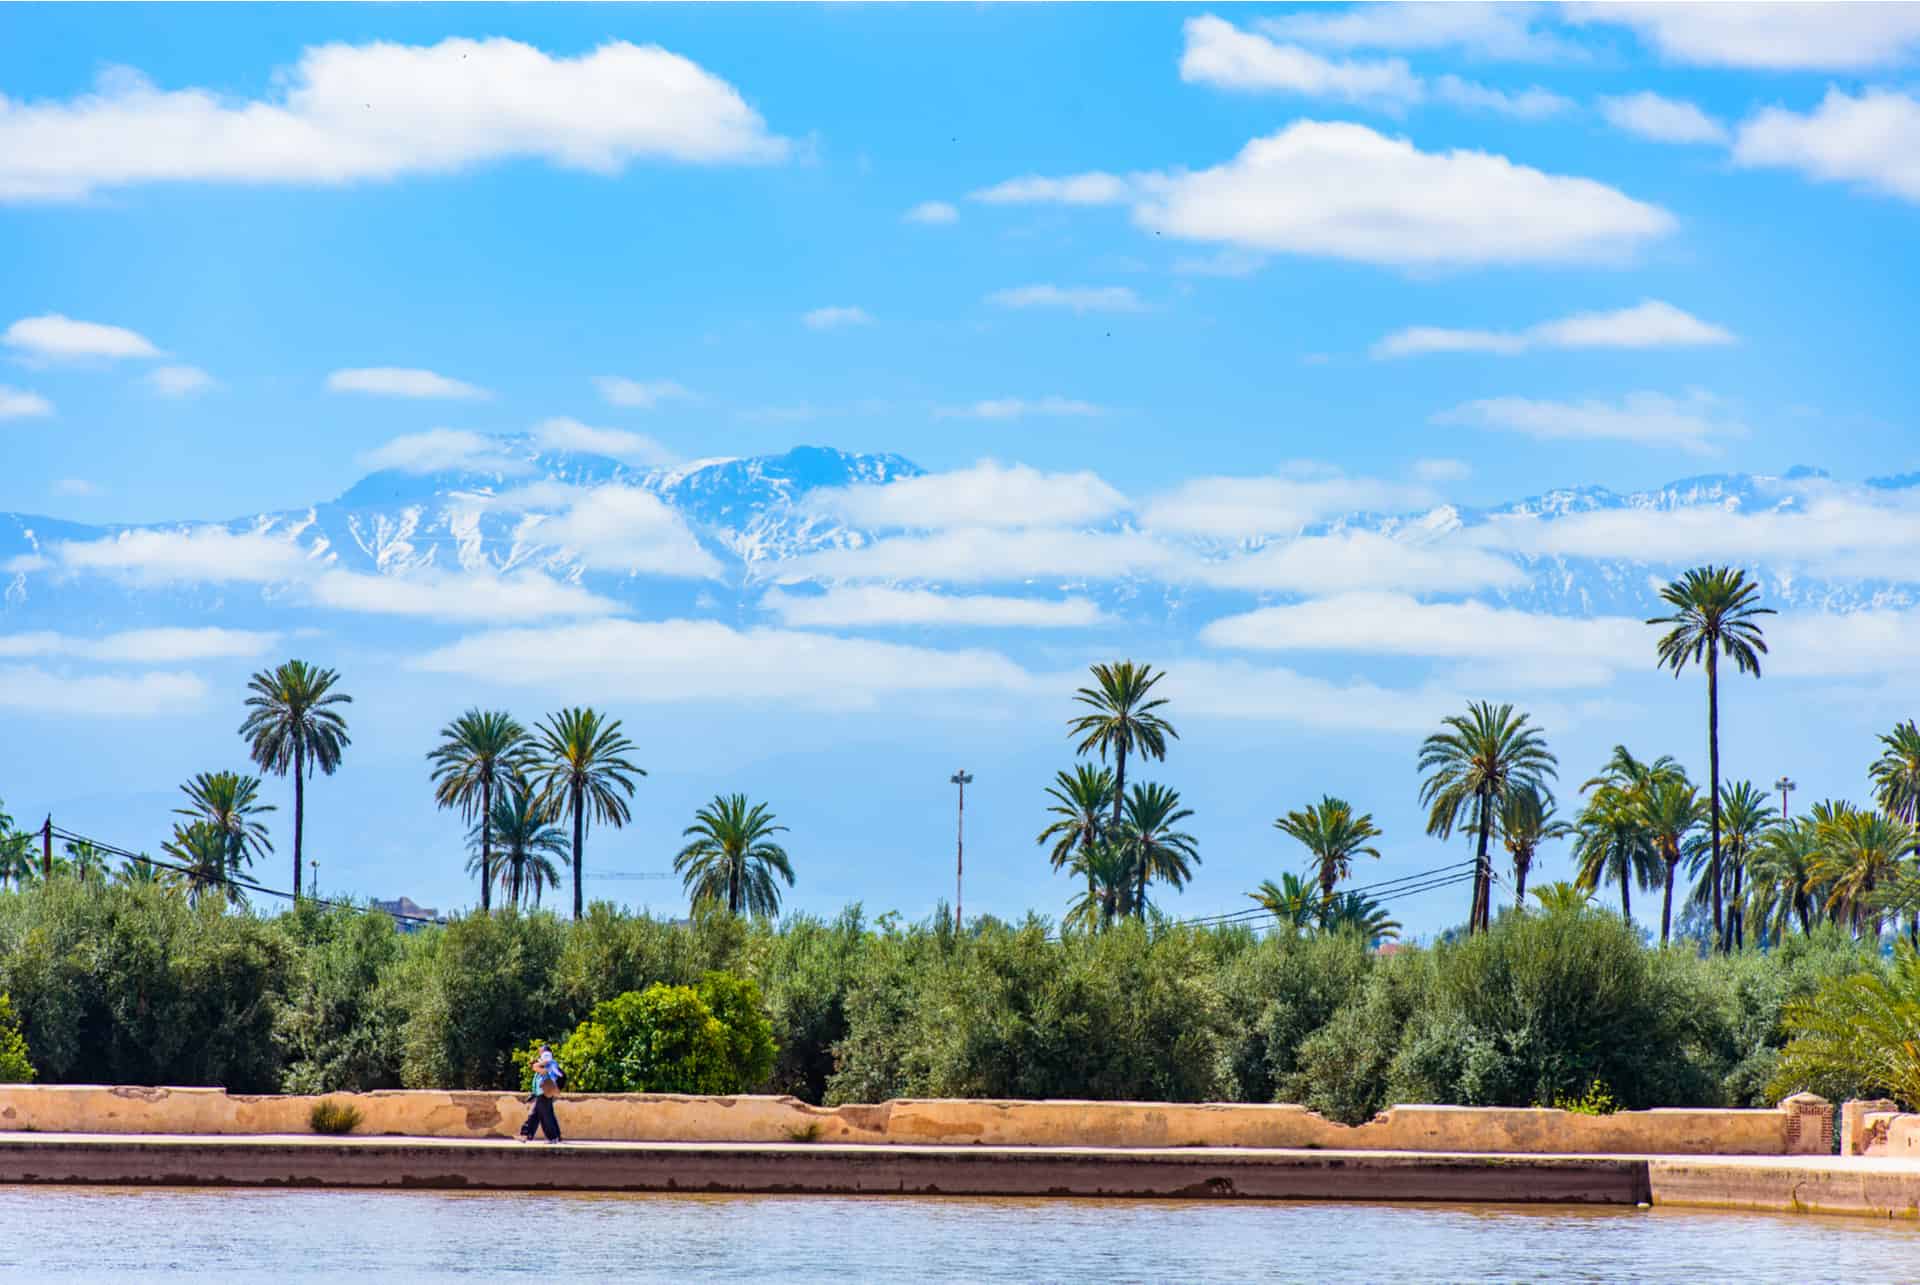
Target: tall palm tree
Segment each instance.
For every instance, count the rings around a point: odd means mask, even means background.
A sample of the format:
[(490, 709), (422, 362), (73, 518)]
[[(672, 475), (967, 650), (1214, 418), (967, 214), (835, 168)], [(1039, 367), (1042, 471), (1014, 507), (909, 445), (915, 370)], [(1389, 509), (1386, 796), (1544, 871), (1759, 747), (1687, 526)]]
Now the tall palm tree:
[(496, 786), (519, 776), (525, 765), (529, 741), (525, 728), (505, 712), (470, 709), (440, 730), (441, 743), (429, 753), (436, 803), (440, 808), (458, 807), (463, 820), (471, 823), (478, 815), (480, 843), (477, 872), (480, 881), (482, 913), (491, 911), (491, 887), (494, 882), (491, 821)]
[(631, 819), (628, 803), (636, 787), (633, 777), (647, 774), (624, 756), (637, 747), (620, 732), (621, 723), (589, 708), (567, 708), (538, 723), (532, 754), (532, 774), (544, 804), (557, 816), (570, 817), (572, 830), (573, 917), (577, 920), (583, 915), (582, 869), (584, 838), (589, 819), (620, 827)]
[(233, 881), (239, 872), (232, 863), (233, 848), (228, 834), (210, 821), (197, 820), (176, 824), (173, 834), (162, 846), (163, 852), (182, 867), (178, 877), (184, 882), (189, 902), (197, 906), (210, 896), (225, 904), (239, 905), (247, 903), (244, 891)]
[(675, 872), (683, 875), (683, 886), (695, 906), (704, 901), (723, 902), (732, 915), (777, 916), (780, 898), (775, 876), (792, 886), (795, 878), (788, 854), (772, 837), (788, 828), (773, 823), (774, 817), (765, 804), (749, 804), (744, 793), (717, 797), (695, 813), (695, 822), (682, 833), (693, 840), (674, 857)]
[(1151, 881), (1161, 880), (1179, 890), (1191, 876), (1191, 865), (1200, 862), (1195, 838), (1174, 828), (1194, 813), (1182, 807), (1178, 791), (1151, 782), (1143, 786), (1136, 784), (1128, 795), (1117, 841), (1136, 881), (1132, 911), (1136, 917), (1144, 917), (1148, 905), (1146, 891)]
[(1870, 923), (1870, 938), (1877, 942), (1881, 931), (1881, 916), (1873, 894), (1897, 882), (1901, 858), (1914, 847), (1914, 830), (1907, 823), (1878, 811), (1837, 807), (1829, 819), (1815, 824), (1822, 844), (1814, 862), (1814, 874), (1828, 883), (1828, 908), (1846, 907), (1854, 933), (1861, 933), (1864, 922)]
[(1056, 773), (1055, 782), (1045, 792), (1055, 801), (1047, 809), (1049, 815), (1056, 817), (1037, 837), (1036, 844), (1045, 845), (1051, 840), (1050, 860), (1054, 871), (1070, 865), (1076, 852), (1087, 852), (1100, 839), (1106, 827), (1114, 790), (1113, 772), (1107, 768), (1081, 762), (1071, 774), (1063, 770)]
[(1670, 939), (1675, 874), (1680, 863), (1690, 850), (1694, 833), (1705, 818), (1706, 807), (1700, 799), (1697, 787), (1677, 773), (1658, 775), (1638, 801), (1645, 829), (1662, 870), (1663, 896), (1661, 943), (1665, 947)]
[(1353, 858), (1364, 855), (1379, 859), (1382, 854), (1367, 842), (1381, 835), (1370, 814), (1356, 814), (1346, 801), (1327, 795), (1319, 802), (1275, 820), (1274, 827), (1294, 838), (1307, 848), (1319, 884), (1322, 903), (1332, 902), (1336, 881), (1350, 875)]
[(1661, 597), (1675, 610), (1671, 615), (1649, 619), (1646, 623), (1670, 626), (1657, 645), (1658, 664), (1680, 675), (1689, 663), (1703, 664), (1707, 677), (1710, 784), (1711, 882), (1714, 929), (1723, 951), (1731, 950), (1731, 938), (1724, 930), (1721, 866), (1722, 862), (1718, 712), (1718, 661), (1721, 654), (1734, 661), (1737, 671), (1760, 676), (1760, 657), (1768, 650), (1757, 618), (1774, 610), (1756, 605), (1760, 587), (1737, 568), (1708, 566), (1691, 570), (1661, 590)]
[(248, 739), (252, 760), (266, 771), (294, 778), (293, 892), (297, 899), (301, 894), (305, 779), (316, 767), (329, 776), (338, 768), (344, 749), (350, 742), (344, 717), (333, 707), (351, 702), (351, 696), (333, 690), (338, 680), (338, 672), (293, 659), (270, 671), (257, 671), (248, 682), (248, 713), (238, 733)]
[(85, 883), (104, 884), (107, 876), (107, 855), (90, 841), (78, 840), (66, 843), (67, 870), (77, 879)]
[[(1111, 826), (1116, 834), (1121, 830), (1126, 792), (1126, 767), (1129, 754), (1137, 750), (1144, 757), (1164, 761), (1167, 739), (1178, 739), (1178, 732), (1157, 711), (1168, 703), (1164, 698), (1151, 697), (1152, 689), (1166, 676), (1149, 666), (1128, 660), (1096, 664), (1091, 667), (1095, 685), (1078, 689), (1075, 700), (1093, 711), (1069, 721), (1070, 733), (1081, 738), (1075, 752), (1085, 754), (1096, 749), (1103, 760), (1111, 756), (1115, 765)], [(1135, 902), (1143, 910), (1146, 898), (1143, 868)]]
[(1503, 844), (1510, 856), (1515, 875), (1515, 906), (1524, 910), (1528, 876), (1540, 845), (1545, 842), (1565, 838), (1575, 833), (1571, 823), (1555, 818), (1555, 800), (1543, 788), (1533, 787), (1510, 790), (1499, 808), (1497, 819)]
[(1623, 918), (1631, 923), (1631, 886), (1652, 887), (1657, 860), (1637, 791), (1632, 786), (1610, 782), (1596, 787), (1579, 815), (1575, 845), (1576, 886), (1591, 893), (1603, 883), (1617, 880), (1621, 897)]
[(260, 778), (230, 771), (212, 773), (202, 772), (180, 787), (190, 806), (174, 809), (175, 814), (208, 822), (227, 837), (229, 866), (236, 871), (249, 865), (254, 859), (271, 853), (273, 849), (264, 823), (256, 818), (277, 808), (259, 801)]
[(1100, 931), (1110, 927), (1115, 920), (1131, 913), (1134, 882), (1130, 859), (1119, 843), (1102, 836), (1091, 846), (1076, 850), (1068, 867), (1072, 874), (1085, 877), (1088, 886), (1070, 904), (1062, 926), (1069, 931)]
[(1471, 701), (1466, 714), (1448, 716), (1443, 722), (1445, 729), (1424, 739), (1418, 767), (1424, 775), (1419, 800), (1429, 808), (1427, 833), (1446, 840), (1464, 816), (1471, 819), (1477, 830), (1476, 878), (1468, 931), (1487, 928), (1490, 923), (1490, 874), (1488, 848), (1494, 819), (1507, 794), (1516, 789), (1542, 790), (1556, 773), (1556, 758), (1548, 751), (1543, 735), (1509, 704)]
[[(1911, 719), (1896, 726), (1892, 733), (1880, 736), (1883, 752), (1870, 768), (1870, 775), (1874, 783), (1876, 801), (1883, 811), (1906, 822), (1920, 834), (1920, 727)], [(1920, 906), (1915, 906), (1909, 922), (1909, 931), (1916, 948), (1920, 948)], [(1911, 854), (1920, 862), (1920, 845)]]
[(1315, 920), (1322, 902), (1313, 885), (1292, 872), (1284, 872), (1281, 883), (1277, 885), (1271, 880), (1263, 881), (1259, 887), (1247, 896), (1275, 916), (1277, 922), (1297, 930), (1309, 927)]
[[(1722, 879), (1725, 887), (1726, 929), (1736, 949), (1744, 947), (1747, 920), (1746, 905), (1750, 890), (1749, 868), (1763, 835), (1778, 823), (1778, 816), (1770, 804), (1770, 795), (1745, 779), (1721, 787), (1722, 833)], [(1706, 848), (1701, 844), (1690, 854), (1689, 873), (1697, 877), (1688, 903), (1709, 907), (1712, 893), (1707, 884), (1711, 871)]]
[(179, 877), (177, 873), (160, 866), (144, 855), (127, 858), (114, 873), (113, 882), (121, 886), (134, 887), (146, 887), (153, 886), (171, 888), (177, 885)]
[(1802, 816), (1774, 826), (1761, 835), (1751, 858), (1747, 917), (1763, 936), (1778, 942), (1797, 919), (1803, 933), (1811, 933), (1813, 921), (1825, 899), (1815, 869), (1822, 845), (1816, 822)]
[(515, 777), (504, 780), (484, 823), (475, 825), (468, 838), (473, 853), (468, 871), (498, 883), (509, 905), (519, 909), (530, 886), (537, 905), (541, 888), (556, 885), (559, 875), (552, 858), (567, 854), (567, 839), (543, 801), (523, 779)]

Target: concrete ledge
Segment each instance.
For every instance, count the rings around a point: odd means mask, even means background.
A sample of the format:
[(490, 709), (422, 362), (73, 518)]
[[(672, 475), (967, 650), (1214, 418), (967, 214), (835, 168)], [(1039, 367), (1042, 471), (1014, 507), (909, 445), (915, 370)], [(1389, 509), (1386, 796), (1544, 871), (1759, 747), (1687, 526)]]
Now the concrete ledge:
[(208, 1139), (33, 1135), (0, 1138), (0, 1183), (123, 1185), (425, 1188), (765, 1194), (770, 1193), (1480, 1202), (1636, 1204), (1649, 1200), (1645, 1161), (1611, 1156), (1511, 1157), (1380, 1152), (994, 1147), (569, 1143), (556, 1147), (495, 1141), (265, 1137)]
[(1653, 1204), (1739, 1210), (1867, 1216), (1908, 1219), (1920, 1218), (1920, 1162), (1876, 1157), (1786, 1157), (1772, 1158), (1658, 1157), (1649, 1159), (1649, 1181)]

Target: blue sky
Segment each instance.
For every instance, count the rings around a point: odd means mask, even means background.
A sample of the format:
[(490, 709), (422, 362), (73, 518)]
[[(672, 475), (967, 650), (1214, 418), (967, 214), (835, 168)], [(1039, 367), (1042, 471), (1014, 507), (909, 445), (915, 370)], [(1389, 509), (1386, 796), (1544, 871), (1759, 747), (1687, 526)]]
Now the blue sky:
[[(529, 7), (423, 7), (6, 8), (0, 23), (0, 510), (97, 523), (223, 519), (327, 500), (431, 429), (510, 434), (559, 417), (640, 436), (655, 460), (760, 454), (808, 443), (901, 454), (936, 472), (1017, 461), (1050, 477), (1086, 471), (1142, 504), (1198, 478), (1336, 476), (1429, 504), (1498, 504), (1561, 486), (1651, 487), (1695, 473), (1825, 467), (1842, 483), (1920, 468), (1911, 405), (1920, 6), (1407, 7)], [(910, 783), (931, 770), (910, 714), (819, 717), (772, 696), (762, 706), (674, 706), (661, 727), (726, 728), (761, 749), (711, 748), (673, 766), (687, 787), (652, 815), (659, 847), (703, 792), (804, 782), (803, 813), (846, 874), (802, 890), (814, 909), (856, 894), (918, 914), (937, 892), (895, 873), (834, 792), (856, 779), (888, 792), (871, 824), (917, 848), (934, 844)], [(1261, 732), (1240, 722), (1210, 729), (1190, 771), (1209, 780), (1209, 836), (1246, 856), (1180, 908), (1219, 909), (1279, 858), (1265, 820), (1325, 788), (1355, 791), (1390, 771), (1395, 802), (1372, 805), (1406, 829), (1412, 740), (1401, 728), (1330, 729), (1303, 715), (1287, 727), (1283, 769), (1245, 763)], [(1032, 725), (945, 713), (939, 736), (1033, 787), (981, 799), (983, 907), (1009, 911), (1059, 895), (1031, 886), (1019, 844), (1060, 750)], [(1695, 736), (1673, 689), (1639, 676), (1612, 689), (1612, 715), (1573, 722), (1578, 774), (1619, 735)], [(1879, 688), (1852, 702), (1825, 774), (1847, 791), (1876, 726), (1907, 715)], [(369, 669), (453, 634), (408, 639), (339, 617), (299, 622)], [(996, 646), (1041, 669), (1132, 640), (1111, 629)], [(1404, 662), (1337, 648), (1297, 660), (1302, 673), (1391, 684)], [(157, 743), (223, 744), (225, 707), (137, 732), (132, 761)], [(365, 881), (457, 897), (451, 878), (395, 876), (380, 839), (331, 837), (366, 853)], [(439, 721), (459, 696), (392, 682), (393, 728)], [(14, 744), (0, 759), (34, 793), (59, 792)], [(1806, 697), (1770, 704), (1767, 735), (1788, 743)], [(1849, 691), (1899, 678), (1887, 659), (1848, 670)], [(164, 797), (172, 778), (136, 767), (127, 793)], [(376, 785), (341, 781), (371, 811), (401, 815)], [(88, 735), (49, 719), (40, 733), (73, 755)], [(141, 623), (91, 618), (61, 625), (77, 638)], [(386, 824), (424, 835), (443, 823), (418, 810)]]

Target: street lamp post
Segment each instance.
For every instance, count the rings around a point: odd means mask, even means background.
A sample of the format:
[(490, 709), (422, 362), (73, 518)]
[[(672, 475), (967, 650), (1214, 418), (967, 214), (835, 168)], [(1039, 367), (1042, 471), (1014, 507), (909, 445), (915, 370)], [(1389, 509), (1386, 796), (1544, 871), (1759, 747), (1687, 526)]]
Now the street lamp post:
[(1782, 823), (1789, 821), (1788, 798), (1792, 790), (1796, 789), (1798, 784), (1784, 774), (1774, 784), (1776, 789), (1780, 791), (1782, 802)]
[(956, 828), (956, 889), (955, 922), (956, 931), (963, 929), (962, 900), (962, 889), (964, 862), (964, 796), (965, 786), (973, 781), (974, 777), (963, 769), (955, 772), (949, 780), (958, 787), (958, 804)]
[(310, 882), (312, 898), (318, 899), (317, 865), (318, 865), (317, 858), (312, 858), (309, 862), (310, 868), (312, 875)]

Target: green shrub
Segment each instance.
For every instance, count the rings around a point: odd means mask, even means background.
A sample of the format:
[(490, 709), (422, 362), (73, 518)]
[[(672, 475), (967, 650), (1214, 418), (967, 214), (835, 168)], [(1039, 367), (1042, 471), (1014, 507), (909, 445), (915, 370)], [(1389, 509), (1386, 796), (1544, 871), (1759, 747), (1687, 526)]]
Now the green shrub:
[(31, 1083), (37, 1076), (31, 1061), (26, 1040), (20, 1031), (17, 1018), (8, 995), (0, 992), (0, 1083)]
[(1611, 1114), (1619, 1109), (1603, 1081), (1596, 1079), (1583, 1094), (1577, 1097), (1565, 1096), (1555, 1099), (1551, 1106), (1569, 1113), (1595, 1116)]
[(1784, 1022), (1790, 1038), (1779, 1056), (1769, 1091), (1776, 1099), (1804, 1089), (1835, 1100), (1889, 1096), (1911, 1111), (1920, 1105), (1920, 957), (1908, 943), (1899, 944), (1891, 975), (1877, 970), (1826, 980), (1812, 996), (1789, 1003)]
[(309, 1126), (314, 1133), (328, 1135), (342, 1135), (351, 1133), (363, 1120), (362, 1112), (354, 1105), (324, 1100), (314, 1104), (309, 1113)]
[[(639, 992), (629, 992), (599, 1003), (556, 1051), (571, 1090), (586, 1092), (642, 1092), (725, 1094), (751, 1090), (766, 1081), (776, 1057), (771, 1025), (754, 982), (726, 973), (709, 970), (695, 987), (656, 983)], [(514, 1057), (523, 1068), (531, 1062), (531, 1051)]]

